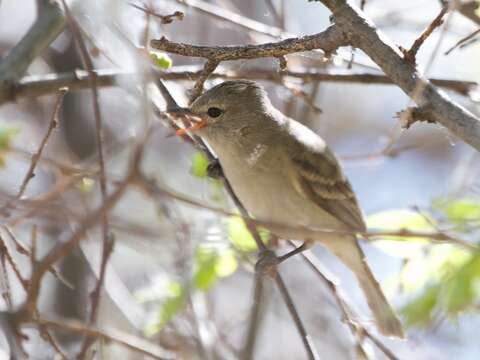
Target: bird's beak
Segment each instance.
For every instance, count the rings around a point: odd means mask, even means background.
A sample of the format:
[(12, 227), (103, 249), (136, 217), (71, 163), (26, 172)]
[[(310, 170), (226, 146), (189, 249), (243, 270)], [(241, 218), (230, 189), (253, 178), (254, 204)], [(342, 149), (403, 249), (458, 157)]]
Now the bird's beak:
[(185, 119), (189, 122), (189, 125), (184, 128), (181, 128), (176, 131), (176, 135), (180, 136), (186, 134), (187, 131), (192, 131), (197, 130), (203, 128), (207, 125), (207, 121), (203, 118), (194, 113), (188, 108), (183, 108), (179, 107), (177, 108), (168, 109), (167, 112), (171, 115), (175, 117), (181, 117)]

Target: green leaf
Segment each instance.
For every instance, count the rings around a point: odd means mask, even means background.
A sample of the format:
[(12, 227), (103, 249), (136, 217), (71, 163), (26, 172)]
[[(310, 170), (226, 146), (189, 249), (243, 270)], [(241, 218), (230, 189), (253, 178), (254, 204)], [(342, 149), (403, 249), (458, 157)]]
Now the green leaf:
[(2, 125), (0, 125), (0, 150), (8, 150), (14, 137), (20, 132), (19, 128)]
[[(463, 250), (456, 249), (458, 252), (450, 251), (450, 256), (446, 251), (442, 254), (437, 254), (433, 259), (439, 262), (431, 266), (432, 259), (423, 264), (417, 264), (417, 270), (430, 267), (430, 275), (427, 280), (431, 283), (426, 290), (422, 291), (405, 305), (402, 311), (409, 325), (426, 326), (434, 319), (434, 314), (452, 317), (456, 317), (463, 311), (475, 308), (480, 298), (480, 254), (473, 255)], [(455, 250), (452, 246), (449, 250)]]
[(172, 282), (168, 285), (169, 289), (170, 295), (163, 304), (160, 313), (159, 318), (159, 322), (160, 328), (167, 323), (184, 307), (187, 293), (185, 288), (180, 283), (176, 282)]
[(472, 199), (464, 198), (463, 199), (451, 200), (444, 199), (438, 200), (434, 202), (434, 207), (438, 209), (443, 212), (450, 222), (457, 224), (463, 224), (469, 221), (475, 220), (480, 221), (480, 201), (476, 201)]
[(206, 155), (201, 152), (197, 152), (193, 155), (191, 165), (191, 172), (195, 177), (202, 178), (206, 178), (207, 174), (207, 168), (209, 164), (208, 157), (207, 159)]
[[(247, 228), (243, 219), (237, 216), (230, 216), (227, 221), (229, 238), (233, 245), (240, 251), (249, 253), (257, 250), (257, 246), (255, 241), (250, 232)], [(264, 243), (267, 244), (269, 239), (269, 230), (259, 227), (257, 227), (261, 238)]]
[(83, 177), (77, 185), (76, 185), (80, 192), (87, 193), (91, 192), (94, 186), (95, 182), (95, 180), (91, 178), (87, 177)]
[(0, 168), (3, 168), (5, 165), (5, 156), (4, 152), (10, 149), (11, 143), (13, 139), (19, 132), (19, 128), (7, 126), (3, 124), (0, 124)]
[(405, 306), (400, 311), (404, 318), (407, 326), (417, 325), (418, 326), (426, 326), (434, 320), (434, 310), (437, 304), (438, 295), (440, 290), (438, 286), (432, 286), (426, 290), (423, 294)]
[(173, 63), (171, 59), (167, 54), (160, 52), (152, 50), (151, 50), (149, 54), (152, 61), (155, 66), (161, 69), (169, 69), (172, 65)]
[(195, 266), (194, 283), (197, 289), (204, 291), (208, 290), (220, 277), (227, 277), (234, 273), (238, 267), (238, 262), (233, 251), (230, 249), (220, 249), (205, 245), (198, 247), (195, 256)]
[(443, 301), (445, 302), (445, 306), (447, 310), (451, 315), (455, 315), (461, 311), (465, 310), (475, 303), (475, 300), (479, 293), (478, 285), (480, 280), (480, 256), (473, 257), (461, 267), (458, 270), (446, 283), (443, 293)]
[(222, 252), (217, 259), (215, 266), (215, 270), (218, 277), (227, 277), (231, 275), (236, 271), (238, 267), (238, 263), (237, 259), (233, 250), (229, 249)]

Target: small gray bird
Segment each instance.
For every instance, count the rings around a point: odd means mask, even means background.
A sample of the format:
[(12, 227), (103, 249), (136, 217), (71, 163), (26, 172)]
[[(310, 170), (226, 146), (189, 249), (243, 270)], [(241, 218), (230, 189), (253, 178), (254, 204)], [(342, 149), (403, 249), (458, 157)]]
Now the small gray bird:
[[(207, 91), (193, 102), (189, 110), (201, 120), (190, 128), (205, 139), (217, 155), (223, 170), (235, 193), (249, 212), (258, 220), (287, 226), (271, 226), (271, 231), (282, 238), (322, 243), (346, 265), (356, 276), (375, 318), (379, 331), (388, 336), (403, 337), (402, 325), (384, 295), (367, 264), (356, 237), (347, 233), (365, 231), (366, 227), (354, 193), (336, 158), (321, 138), (308, 128), (296, 121), (287, 117), (273, 107), (264, 89), (253, 81), (238, 80), (224, 82)], [(320, 228), (336, 230), (338, 233), (312, 233), (304, 228)]]

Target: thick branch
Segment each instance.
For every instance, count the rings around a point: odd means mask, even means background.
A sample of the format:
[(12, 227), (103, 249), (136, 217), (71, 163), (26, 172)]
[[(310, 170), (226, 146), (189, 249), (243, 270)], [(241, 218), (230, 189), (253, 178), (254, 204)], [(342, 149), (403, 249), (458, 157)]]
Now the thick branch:
[(350, 40), (352, 45), (364, 51), (384, 72), (394, 82), (421, 107), (428, 107), (431, 111), (433, 120), (446, 127), (454, 134), (478, 150), (480, 150), (480, 120), (471, 113), (450, 99), (444, 94), (440, 92), (420, 73), (416, 67), (405, 61), (399, 49), (387, 38), (375, 28), (374, 24), (357, 8), (351, 5), (345, 0), (321, 0), (333, 13), (336, 25), (340, 27)]
[(321, 49), (327, 54), (331, 53), (341, 46), (346, 45), (346, 40), (342, 31), (336, 26), (331, 26), (323, 32), (317, 34), (296, 38), (290, 38), (279, 42), (267, 43), (257, 45), (235, 46), (197, 46), (186, 44), (172, 42), (164, 37), (158, 40), (151, 40), (150, 44), (152, 48), (184, 56), (197, 57), (205, 58), (211, 60), (223, 61), (245, 59), (250, 59), (266, 57), (278, 57), (293, 53), (308, 51), (316, 49)]
[(13, 49), (9, 53), (0, 64), (0, 80), (12, 80), (17, 79), (23, 75), (32, 62), (63, 30), (65, 25), (65, 19), (62, 11), (57, 1), (46, 1), (40, 15), (27, 33)]

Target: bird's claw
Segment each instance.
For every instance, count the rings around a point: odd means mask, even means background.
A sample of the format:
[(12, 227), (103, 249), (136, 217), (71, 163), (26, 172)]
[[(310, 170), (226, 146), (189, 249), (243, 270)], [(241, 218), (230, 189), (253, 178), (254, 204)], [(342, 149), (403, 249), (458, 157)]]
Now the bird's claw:
[(218, 160), (212, 160), (207, 167), (207, 176), (213, 179), (219, 179), (223, 177), (223, 170)]
[(255, 270), (262, 275), (268, 275), (272, 277), (275, 277), (277, 273), (277, 267), (280, 261), (273, 251), (269, 250), (263, 250), (259, 253), (259, 257), (257, 261), (255, 266)]

